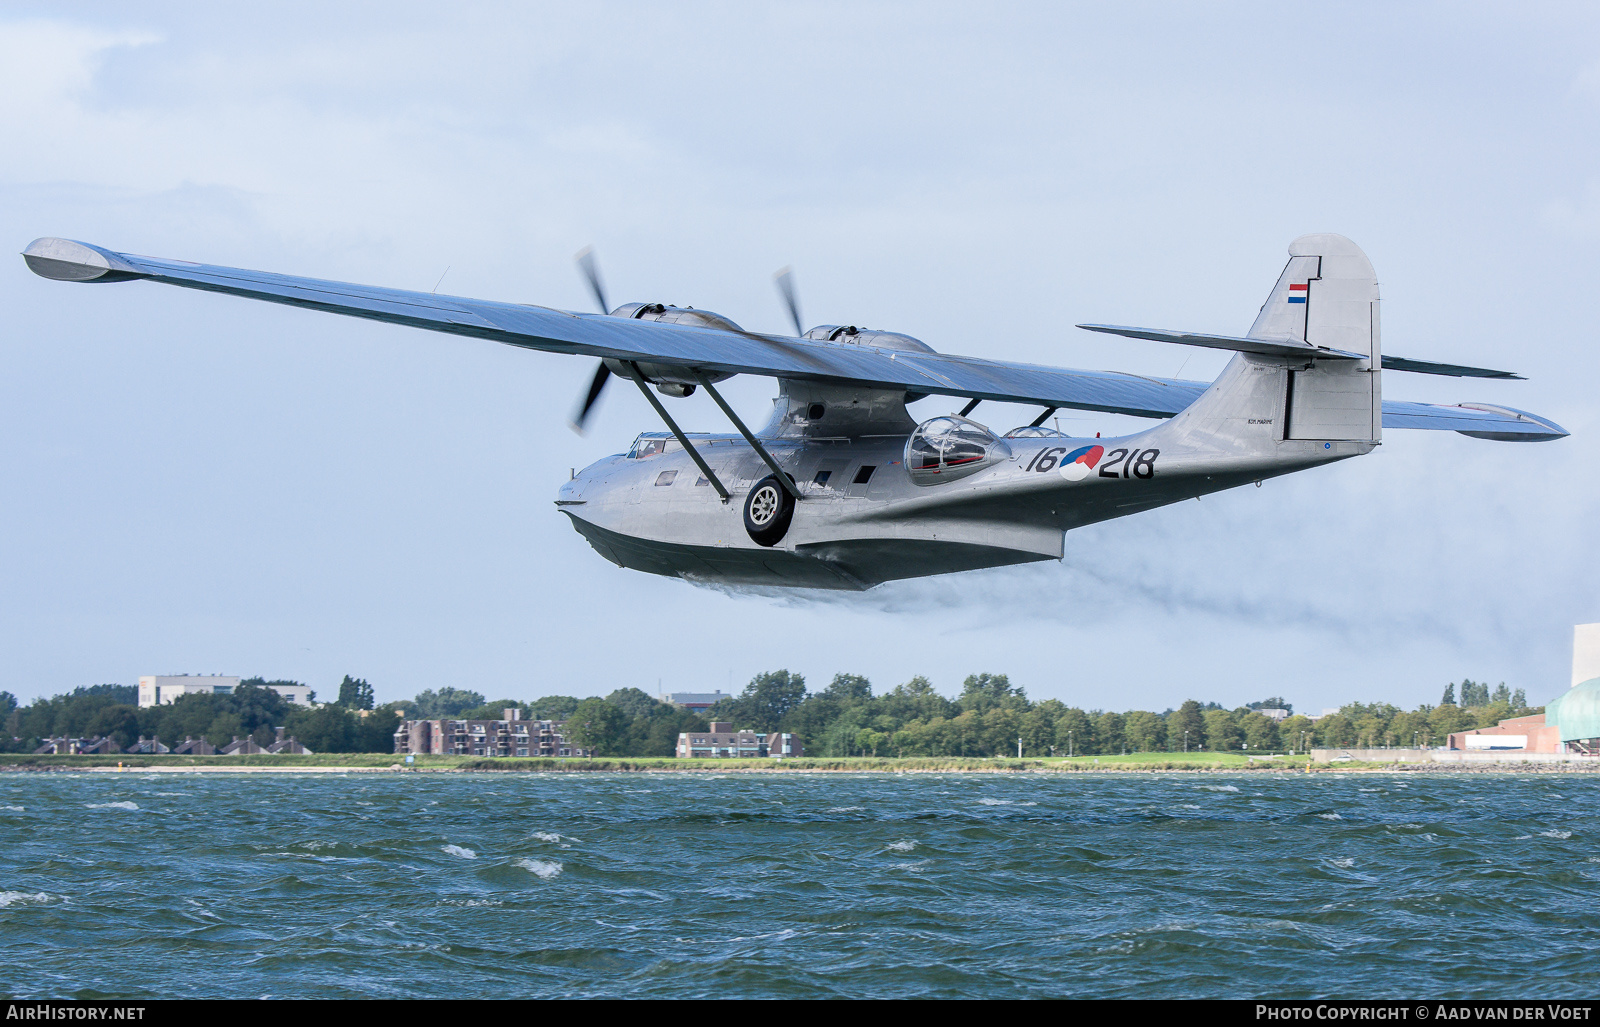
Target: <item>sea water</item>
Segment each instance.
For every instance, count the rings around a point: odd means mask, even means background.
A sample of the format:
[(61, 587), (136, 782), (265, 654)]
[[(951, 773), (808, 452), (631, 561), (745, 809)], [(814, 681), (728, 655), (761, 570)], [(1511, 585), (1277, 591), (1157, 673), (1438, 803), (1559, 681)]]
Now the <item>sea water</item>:
[(1585, 997), (1600, 991), (1600, 778), (1585, 775), (1397, 774), (401, 774), (326, 775), (128, 773), (0, 775), (0, 993), (20, 997), (1051, 997)]

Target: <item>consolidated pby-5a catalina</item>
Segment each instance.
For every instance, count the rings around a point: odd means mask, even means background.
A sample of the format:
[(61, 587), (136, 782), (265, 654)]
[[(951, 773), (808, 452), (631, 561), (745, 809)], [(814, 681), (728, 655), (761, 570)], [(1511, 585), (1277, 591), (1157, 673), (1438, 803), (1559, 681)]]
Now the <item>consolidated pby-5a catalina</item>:
[[(29, 268), (45, 278), (90, 284), (143, 279), (601, 360), (572, 420), (580, 428), (612, 374), (634, 381), (668, 429), (639, 435), (630, 450), (587, 466), (560, 487), (556, 506), (600, 554), (619, 566), (706, 582), (861, 590), (889, 580), (1062, 558), (1067, 530), (1371, 452), (1387, 428), (1437, 429), (1497, 441), (1549, 441), (1568, 434), (1548, 419), (1496, 404), (1435, 405), (1382, 399), (1383, 370), (1484, 378), (1518, 378), (1513, 373), (1381, 355), (1378, 283), (1366, 254), (1342, 235), (1300, 237), (1251, 329), (1242, 338), (1086, 323), (1091, 331), (1236, 352), (1213, 383), (1057, 368), (945, 354), (908, 335), (829, 324), (803, 331), (790, 278), (779, 275), (796, 336), (755, 333), (716, 313), (655, 303), (631, 303), (597, 314), (325, 281), (121, 253), (61, 238), (36, 239), (23, 253)], [(778, 378), (779, 394), (769, 423), (753, 431), (734, 413), (715, 385), (739, 373)], [(1116, 438), (1074, 438), (1044, 424), (1060, 408), (1164, 419), (1147, 430)], [(703, 389), (737, 430), (726, 434), (686, 434), (662, 401), (687, 397)], [(971, 417), (984, 400), (1035, 405), (1043, 411), (1032, 423), (1000, 435)], [(961, 411), (916, 422), (906, 404), (934, 395), (967, 399)], [(591, 256), (579, 255), (602, 311), (608, 309)]]

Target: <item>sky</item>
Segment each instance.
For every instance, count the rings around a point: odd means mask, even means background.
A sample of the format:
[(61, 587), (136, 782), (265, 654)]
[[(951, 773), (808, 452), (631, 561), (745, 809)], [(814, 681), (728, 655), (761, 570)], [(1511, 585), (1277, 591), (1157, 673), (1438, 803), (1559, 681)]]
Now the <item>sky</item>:
[[(1600, 494), (1593, 293), (1600, 242), (1600, 9), (1588, 4), (355, 4), (88, 3), (9, 3), (0, 15), (0, 242), (64, 235), (124, 251), (492, 299), (590, 309), (573, 253), (594, 245), (612, 302), (659, 301), (713, 309), (755, 330), (788, 330), (771, 273), (792, 265), (807, 323), (851, 323), (910, 333), (944, 352), (1203, 380), (1217, 374), (1227, 355), (1079, 332), (1077, 321), (1242, 334), (1300, 234), (1338, 231), (1362, 245), (1379, 272), (1385, 353), (1519, 370), (1526, 383), (1385, 374), (1386, 398), (1507, 404), (1553, 418), (1573, 436), (1546, 444), (1497, 444), (1444, 432), (1390, 431), (1374, 455), (1068, 533), (1064, 561), (889, 584), (862, 594), (772, 594), (708, 588), (616, 568), (592, 551), (552, 503), (567, 475), (661, 426), (636, 390), (609, 389), (584, 438), (564, 422), (592, 370), (590, 361), (150, 284), (70, 286), (0, 263), (0, 688), (26, 698), (159, 672), (293, 677), (331, 693), (345, 673), (370, 679), (381, 702), (448, 685), (500, 697), (741, 688), (754, 673), (786, 667), (819, 688), (838, 672), (866, 674), (879, 692), (920, 673), (951, 695), (969, 673), (1006, 673), (1030, 695), (1093, 708), (1161, 710), (1192, 697), (1235, 705), (1278, 695), (1309, 712), (1355, 700), (1429, 704), (1461, 677), (1507, 683), (1540, 703), (1566, 687), (1573, 624), (1600, 620)], [(723, 387), (744, 418), (763, 421), (776, 383), (741, 377)], [(1063, 430), (1114, 434), (1149, 422), (1063, 411)], [(707, 397), (674, 406), (686, 430), (728, 430)], [(1037, 412), (987, 403), (979, 418), (1003, 432)], [(911, 407), (923, 419), (960, 405), (935, 397)]]

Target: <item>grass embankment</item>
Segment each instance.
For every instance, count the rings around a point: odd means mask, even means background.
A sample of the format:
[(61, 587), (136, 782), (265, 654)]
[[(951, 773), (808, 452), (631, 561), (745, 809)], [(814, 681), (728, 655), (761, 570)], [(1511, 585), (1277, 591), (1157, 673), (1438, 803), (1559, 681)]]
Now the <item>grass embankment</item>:
[[(147, 755), (71, 756), (0, 754), (0, 770), (58, 771), (96, 769), (188, 769), (216, 771), (282, 769), (380, 771), (398, 768), (432, 771), (563, 772), (737, 771), (920, 772), (1012, 772), (1175, 771), (1304, 769), (1294, 758), (1252, 759), (1238, 753), (1140, 753), (1067, 758), (881, 757), (754, 759), (599, 758), (595, 759), (507, 758), (419, 754), (412, 765), (394, 754), (341, 754), (221, 756), (155, 756)], [(1336, 765), (1341, 769), (1382, 765), (1348, 763)]]

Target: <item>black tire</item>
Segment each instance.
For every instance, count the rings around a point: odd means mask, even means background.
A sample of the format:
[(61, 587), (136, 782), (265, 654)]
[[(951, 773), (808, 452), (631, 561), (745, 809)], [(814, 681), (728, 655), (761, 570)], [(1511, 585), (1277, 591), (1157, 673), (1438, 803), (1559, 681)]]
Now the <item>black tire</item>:
[(785, 535), (791, 523), (795, 504), (794, 498), (775, 476), (770, 475), (757, 483), (750, 491), (744, 505), (744, 522), (749, 537), (759, 545), (769, 547), (776, 545)]

